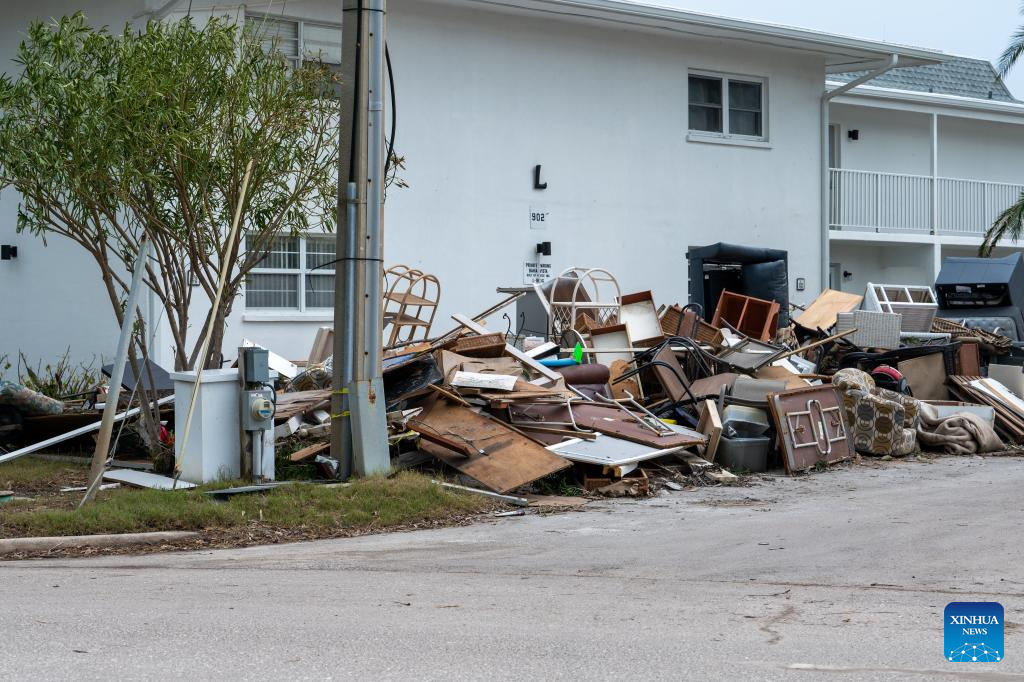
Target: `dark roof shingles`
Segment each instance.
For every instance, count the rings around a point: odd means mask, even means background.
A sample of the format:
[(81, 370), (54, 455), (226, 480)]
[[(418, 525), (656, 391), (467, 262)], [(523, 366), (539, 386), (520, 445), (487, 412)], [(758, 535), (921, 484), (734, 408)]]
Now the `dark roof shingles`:
[[(942, 94), (1006, 102), (1017, 102), (990, 63), (986, 60), (955, 57), (944, 63), (900, 68), (893, 69), (869, 81), (866, 85), (885, 88)], [(840, 82), (848, 82), (867, 72), (828, 74), (828, 79)]]

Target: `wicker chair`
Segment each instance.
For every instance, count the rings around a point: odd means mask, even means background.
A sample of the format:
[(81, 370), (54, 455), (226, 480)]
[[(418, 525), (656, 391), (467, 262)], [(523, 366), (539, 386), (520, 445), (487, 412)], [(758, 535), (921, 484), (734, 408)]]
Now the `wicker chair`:
[(858, 369), (849, 368), (838, 371), (832, 378), (832, 384), (841, 392), (849, 427), (853, 435), (855, 448), (861, 452), (878, 455), (905, 456), (917, 448), (916, 429), (920, 421), (920, 404), (913, 398), (885, 389), (878, 388), (869, 374)]

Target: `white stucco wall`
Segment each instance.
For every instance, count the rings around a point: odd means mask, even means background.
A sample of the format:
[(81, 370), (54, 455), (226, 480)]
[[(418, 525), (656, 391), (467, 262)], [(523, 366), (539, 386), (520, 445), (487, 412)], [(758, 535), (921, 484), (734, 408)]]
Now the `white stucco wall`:
[[(929, 113), (837, 103), (830, 107), (830, 122), (841, 126), (840, 167), (850, 169), (924, 175), (931, 175), (931, 117)], [(1018, 124), (950, 115), (953, 110), (948, 109), (938, 116), (938, 175), (942, 177), (1024, 184), (1024, 165), (1020, 161), (1024, 154), (1024, 114)], [(859, 140), (849, 140), (848, 131), (859, 130)]]
[[(848, 169), (926, 175), (931, 173), (930, 149), (931, 143), (930, 118), (927, 114), (839, 104), (831, 104), (829, 115), (829, 123), (840, 125), (840, 167)], [(859, 140), (851, 140), (848, 136), (849, 130), (859, 130)]]
[[(651, 288), (658, 303), (686, 302), (686, 247), (723, 241), (789, 250), (791, 280), (806, 277), (807, 292), (790, 292), (796, 302), (807, 302), (819, 291), (818, 100), (824, 75), (821, 57), (776, 50), (767, 46), (640, 32), (612, 24), (582, 23), (551, 15), (504, 14), (418, 0), (389, 1), (389, 37), (398, 92), (398, 152), (406, 157), (408, 189), (391, 191), (386, 208), (385, 262), (405, 263), (439, 275), (443, 290), (435, 331), (444, 331), (453, 312), (475, 313), (499, 299), (494, 287), (523, 284), (523, 261), (534, 260), (537, 241), (552, 241), (554, 270), (573, 265), (604, 266), (619, 278), (624, 293)], [(767, 77), (769, 149), (686, 142), (688, 67)], [(77, 353), (96, 353), (113, 347), (116, 334), (108, 305), (77, 282), (59, 276), (51, 285), (48, 311), (18, 311), (18, 318), (31, 332), (0, 330), (0, 351), (30, 342), (42, 354), (71, 344)], [(323, 316), (277, 322), (248, 322), (240, 300), (228, 323), (226, 355), (244, 335), (294, 359), (304, 357)], [(287, 15), (337, 21), (339, 3), (321, 0), (288, 6)], [(21, 292), (41, 278), (33, 268), (35, 246), (18, 262), (19, 276), (7, 285)], [(58, 273), (90, 263), (51, 246), (44, 257)], [(548, 230), (530, 230), (528, 216), (531, 206), (551, 213)], [(9, 199), (0, 208), (0, 235), (11, 228), (14, 203)], [(532, 168), (539, 163), (550, 188), (543, 192), (532, 189)], [(171, 364), (166, 343), (160, 362)], [(34, 324), (48, 325), (52, 332), (38, 331)]]
[(831, 246), (830, 262), (839, 264), (840, 272), (849, 271), (853, 277), (842, 281), (840, 289), (847, 292), (863, 294), (868, 283), (934, 285), (934, 253), (932, 244), (918, 244), (873, 242), (833, 242)]

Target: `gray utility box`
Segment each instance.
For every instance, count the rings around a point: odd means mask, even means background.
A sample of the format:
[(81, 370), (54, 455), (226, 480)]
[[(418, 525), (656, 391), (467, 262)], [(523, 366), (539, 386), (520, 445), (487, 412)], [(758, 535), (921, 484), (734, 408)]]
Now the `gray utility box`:
[(244, 383), (264, 383), (269, 382), (270, 376), (269, 376), (268, 353), (266, 349), (254, 347), (245, 347), (240, 349), (239, 360), (239, 365), (241, 372), (241, 378)]
[(260, 431), (273, 429), (273, 420), (274, 410), (272, 406), (274, 396), (272, 390), (264, 388), (253, 390), (240, 390), (241, 403), (239, 408), (242, 431)]

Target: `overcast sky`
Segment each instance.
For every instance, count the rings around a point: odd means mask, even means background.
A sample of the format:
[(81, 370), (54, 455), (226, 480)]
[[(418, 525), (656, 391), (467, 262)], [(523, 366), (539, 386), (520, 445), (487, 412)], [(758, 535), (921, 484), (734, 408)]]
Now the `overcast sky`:
[[(987, 59), (994, 63), (1006, 45), (1010, 35), (1024, 20), (1018, 13), (1019, 3), (1015, 0), (864, 0), (842, 3), (822, 0), (644, 0), (645, 4), (655, 4), (731, 17), (771, 22), (864, 38), (935, 49), (952, 54)], [(1024, 99), (1024, 58), (1006, 80), (1015, 97)]]

